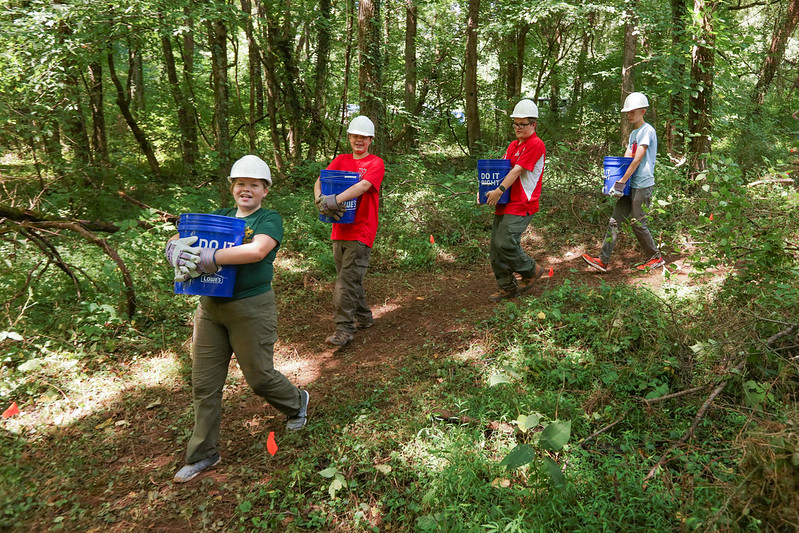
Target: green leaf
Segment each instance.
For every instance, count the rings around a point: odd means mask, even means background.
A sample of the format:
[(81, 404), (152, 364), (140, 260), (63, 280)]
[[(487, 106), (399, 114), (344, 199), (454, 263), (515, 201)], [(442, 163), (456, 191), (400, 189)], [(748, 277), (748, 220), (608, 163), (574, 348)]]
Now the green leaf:
[(334, 467), (330, 467), (328, 468), (323, 470), (319, 472), (320, 475), (326, 478), (332, 478), (337, 473), (337, 469)]
[(566, 483), (565, 477), (561, 469), (554, 460), (547, 456), (546, 455), (543, 459), (544, 470), (551, 478), (555, 487), (560, 488), (558, 489), (565, 487)]
[(520, 444), (515, 447), (499, 464), (506, 466), (508, 470), (512, 470), (529, 463), (535, 458), (536, 453), (534, 448), (527, 444)]
[(524, 433), (538, 425), (540, 421), (540, 414), (535, 413), (528, 415), (521, 415), (517, 418), (516, 422), (520, 430)]
[(341, 479), (337, 476), (331, 483), (328, 490), (330, 495), (331, 499), (335, 499), (336, 495), (336, 492), (345, 486), (343, 479)]
[(558, 451), (562, 449), (568, 441), (570, 437), (571, 421), (555, 421), (549, 424), (543, 431), (540, 438), (540, 444), (546, 449), (554, 451)]
[(489, 386), (492, 387), (501, 384), (506, 383), (510, 383), (510, 380), (508, 376), (504, 374), (495, 374), (490, 376), (489, 381)]
[(245, 501), (240, 504), (239, 504), (238, 508), (241, 513), (249, 513), (252, 507), (252, 503), (249, 501)]

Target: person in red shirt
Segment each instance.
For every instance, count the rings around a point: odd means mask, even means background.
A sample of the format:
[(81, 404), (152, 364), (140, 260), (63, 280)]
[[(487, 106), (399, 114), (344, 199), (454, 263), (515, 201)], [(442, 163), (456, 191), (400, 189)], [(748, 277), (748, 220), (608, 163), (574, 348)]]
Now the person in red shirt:
[[(496, 206), (490, 242), (490, 262), (500, 289), (489, 297), (493, 302), (528, 292), (545, 269), (525, 253), (521, 246), (521, 236), (538, 210), (546, 152), (544, 143), (536, 134), (538, 111), (536, 104), (528, 99), (523, 99), (515, 107), (511, 115), (516, 138), (509, 146), (503, 159), (511, 160), (511, 169), (497, 188), (487, 194), (486, 204)], [(506, 204), (497, 204), (506, 189), (510, 189), (510, 201)], [(521, 280), (517, 281), (514, 273), (521, 275)]]
[(344, 346), (352, 340), (356, 330), (371, 327), (374, 322), (371, 310), (366, 301), (363, 280), (368, 269), (370, 253), (376, 236), (380, 198), (380, 190), (385, 170), (384, 161), (379, 157), (368, 152), (376, 131), (369, 117), (359, 116), (351, 121), (347, 131), (352, 153), (338, 155), (326, 169), (359, 172), (360, 181), (338, 194), (322, 195), (320, 178), (314, 184), (314, 194), (319, 212), (328, 215), (339, 212), (346, 201), (358, 198), (354, 223), (349, 224), (337, 223), (332, 224), (331, 237), (337, 274), (333, 296), (334, 316), (336, 327), (334, 334), (326, 338), (326, 342), (335, 346)]

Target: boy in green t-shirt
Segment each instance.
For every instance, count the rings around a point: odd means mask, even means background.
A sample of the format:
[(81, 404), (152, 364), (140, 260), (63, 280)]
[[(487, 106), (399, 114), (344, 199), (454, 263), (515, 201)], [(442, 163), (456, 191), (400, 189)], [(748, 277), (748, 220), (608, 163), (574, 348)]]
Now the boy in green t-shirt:
[(276, 211), (264, 209), (261, 205), (272, 182), (269, 166), (257, 156), (247, 154), (232, 166), (229, 179), (236, 208), (216, 210), (214, 214), (242, 218), (246, 221), (244, 241), (241, 245), (222, 249), (192, 247), (197, 237), (178, 239), (177, 235), (170, 238), (166, 248), (167, 259), (175, 269), (177, 281), (215, 272), (223, 265), (239, 265), (233, 294), (230, 298), (202, 296), (195, 315), (193, 347), (192, 383), (196, 424), (186, 452), (186, 465), (178, 471), (173, 480), (177, 483), (186, 483), (203, 471), (219, 463), (219, 441), (222, 393), (231, 356), (234, 352), (244, 377), (252, 390), (288, 417), (287, 429), (300, 430), (306, 425), (309, 393), (295, 386), (273, 366), (273, 348), (277, 338), (277, 314), (274, 294), (272, 290), (273, 262), (283, 237), (282, 219)]

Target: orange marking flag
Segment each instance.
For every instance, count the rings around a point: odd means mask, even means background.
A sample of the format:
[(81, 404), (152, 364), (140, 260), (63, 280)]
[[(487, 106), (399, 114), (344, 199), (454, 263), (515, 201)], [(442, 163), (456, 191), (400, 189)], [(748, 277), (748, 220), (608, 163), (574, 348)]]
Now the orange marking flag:
[(429, 240), (431, 244), (434, 244), (435, 242), (433, 235), (431, 233)]
[(551, 266), (549, 270), (548, 276), (550, 277), (550, 278), (554, 276), (554, 267)]
[(2, 415), (3, 418), (9, 418), (15, 415), (20, 413), (20, 411), (16, 403), (17, 402), (13, 402), (10, 407), (3, 412)]
[(274, 456), (278, 449), (278, 447), (275, 441), (274, 435), (274, 431), (273, 431), (269, 433), (269, 434), (267, 442), (267, 449), (269, 453), (273, 456)]

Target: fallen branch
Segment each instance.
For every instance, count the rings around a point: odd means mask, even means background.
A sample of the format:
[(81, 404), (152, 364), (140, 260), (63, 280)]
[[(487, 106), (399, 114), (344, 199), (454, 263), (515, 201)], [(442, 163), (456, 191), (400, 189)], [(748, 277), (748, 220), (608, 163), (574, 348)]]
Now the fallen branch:
[[(136, 311), (135, 292), (131, 275), (124, 262), (114, 248), (111, 247), (106, 240), (98, 237), (88, 229), (78, 222), (60, 221), (43, 221), (39, 222), (27, 222), (20, 224), (23, 227), (28, 228), (65, 229), (74, 231), (86, 239), (86, 240), (102, 249), (104, 253), (112, 259), (120, 270), (125, 288), (125, 311), (128, 317), (132, 318)], [(120, 308), (120, 312), (124, 311)]]
[(765, 179), (752, 182), (747, 185), (747, 187), (751, 187), (766, 184), (780, 183), (781, 184), (794, 184), (794, 180), (789, 178), (785, 178), (781, 179)]
[(121, 198), (141, 208), (151, 210), (159, 214), (164, 221), (176, 222), (179, 218), (179, 216), (167, 212), (150, 206), (130, 196), (125, 192), (120, 190), (117, 193)]
[[(465, 415), (461, 415), (447, 410), (433, 410), (430, 416), (432, 420), (458, 424), (475, 425), (482, 425), (482, 421)], [(509, 424), (497, 421), (489, 421), (485, 423), (487, 431), (497, 431), (505, 433), (515, 433), (515, 428)]]
[(644, 400), (647, 405), (651, 405), (655, 403), (672, 399), (702, 391), (708, 388), (709, 384), (707, 384), (692, 388), (655, 398), (648, 399)]
[(624, 418), (623, 416), (612, 423), (606, 426), (595, 432), (578, 443), (582, 447), (589, 441), (602, 434), (609, 430), (621, 422)]
[[(654, 477), (656, 473), (665, 463), (670, 454), (681, 445), (694, 435), (696, 429), (715, 399), (726, 387), (730, 381), (730, 377), (722, 381), (711, 393), (700, 408), (694, 418), (693, 422), (688, 430), (683, 435), (678, 442), (671, 446), (661, 457), (644, 479), (644, 488), (646, 488), (648, 481)], [(746, 365), (746, 359), (744, 358), (733, 368), (731, 372), (737, 373)]]

